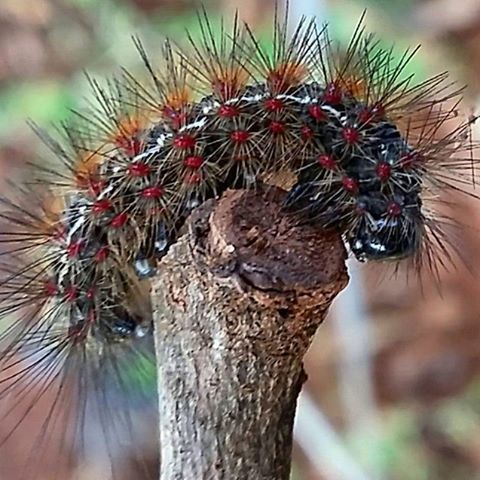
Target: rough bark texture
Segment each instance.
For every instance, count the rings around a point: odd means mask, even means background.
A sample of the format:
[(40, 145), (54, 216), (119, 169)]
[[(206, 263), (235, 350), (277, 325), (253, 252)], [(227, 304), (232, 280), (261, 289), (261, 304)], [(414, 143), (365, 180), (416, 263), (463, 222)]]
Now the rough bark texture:
[(159, 380), (161, 452), (161, 480), (259, 479), (284, 480), (289, 478), (292, 441), (292, 429), (297, 397), (305, 378), (302, 366), (302, 359), (318, 326), (323, 320), (332, 300), (347, 283), (344, 245), (336, 234), (321, 232), (311, 226), (297, 226), (279, 209), (284, 192), (276, 187), (253, 191), (228, 191), (218, 202), (209, 201), (191, 216), (188, 231), (162, 261), (161, 270), (153, 291)]

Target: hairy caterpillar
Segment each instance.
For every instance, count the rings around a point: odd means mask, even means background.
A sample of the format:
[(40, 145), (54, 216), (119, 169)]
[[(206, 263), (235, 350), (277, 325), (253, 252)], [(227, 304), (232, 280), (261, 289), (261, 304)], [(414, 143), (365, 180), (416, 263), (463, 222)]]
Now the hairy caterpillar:
[[(64, 427), (60, 442), (81, 437), (85, 416), (95, 415), (109, 439), (121, 431), (134, 432), (128, 404), (112, 408), (116, 396), (130, 399), (132, 390), (142, 395), (142, 389), (126, 377), (128, 363), (141, 356), (149, 364), (151, 328), (148, 279), (156, 274), (156, 265), (177, 237), (186, 218), (194, 207), (230, 188), (252, 187), (284, 173), (292, 178), (285, 210), (300, 220), (339, 230), (359, 261), (412, 261), (414, 269), (434, 269), (448, 259), (448, 239), (442, 228), (451, 221), (434, 210), (444, 190), (463, 191), (472, 181), (472, 145), (469, 139), (470, 119), (450, 129), (448, 123), (456, 118), (460, 91), (441, 74), (418, 85), (404, 71), (414, 51), (406, 52), (399, 60), (359, 23), (346, 52), (341, 50), (314, 21), (302, 20), (291, 36), (287, 36), (287, 20), (276, 16), (271, 49), (266, 50), (251, 29), (234, 19), (232, 29), (216, 34), (206, 14), (200, 14), (201, 41), (190, 38), (185, 50), (165, 43), (161, 68), (152, 61), (139, 40), (134, 39), (150, 80), (145, 83), (127, 70), (104, 86), (89, 78), (96, 102), (76, 114), (76, 120), (51, 135), (37, 129), (54, 156), (55, 165), (34, 164), (32, 181), (18, 191), (18, 198), (3, 199), (1, 240), (3, 248), (0, 307), (5, 319), (1, 333), (2, 371), (0, 402), (14, 399), (12, 410), (21, 412), (8, 438), (34, 409), (30, 401), (41, 403), (46, 395), (54, 397), (31, 447), (30, 458), (39, 456), (52, 428), (62, 424), (62, 407), (75, 413), (73, 423)], [(108, 453), (115, 458), (115, 446), (107, 445)], [(103, 388), (110, 381), (111, 391)]]

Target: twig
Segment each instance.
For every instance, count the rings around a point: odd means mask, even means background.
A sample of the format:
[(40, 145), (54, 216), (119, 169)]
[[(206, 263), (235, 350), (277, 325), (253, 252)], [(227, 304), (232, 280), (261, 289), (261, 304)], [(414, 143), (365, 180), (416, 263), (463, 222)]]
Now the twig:
[(347, 283), (344, 245), (337, 234), (322, 232), (305, 225), (295, 225), (291, 219), (279, 211), (284, 192), (276, 188), (260, 189), (253, 191), (228, 191), (217, 204), (209, 201), (192, 216), (188, 235), (182, 237), (163, 260), (159, 277), (154, 287), (154, 301), (159, 387), (161, 454), (161, 480), (250, 479), (287, 480), (290, 474), (292, 430), (297, 398), (305, 378), (302, 366), (302, 359), (318, 326), (322, 322), (333, 299)]

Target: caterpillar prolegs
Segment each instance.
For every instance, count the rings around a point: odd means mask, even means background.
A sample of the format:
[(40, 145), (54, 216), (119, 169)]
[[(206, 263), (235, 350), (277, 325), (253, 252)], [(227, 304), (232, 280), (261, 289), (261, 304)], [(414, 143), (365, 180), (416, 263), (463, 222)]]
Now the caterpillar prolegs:
[[(75, 422), (61, 434), (61, 443), (69, 435), (81, 438), (83, 421), (94, 409), (106, 434), (116, 435), (117, 427), (132, 432), (128, 404), (111, 409), (113, 396), (131, 398), (132, 389), (141, 394), (143, 389), (125, 375), (129, 363), (139, 358), (144, 369), (151, 361), (148, 345), (151, 339), (149, 279), (157, 273), (157, 264), (179, 236), (186, 218), (195, 207), (230, 188), (251, 188), (285, 174), (291, 179), (284, 210), (298, 220), (341, 232), (354, 257), (361, 261), (410, 262), (414, 271), (435, 270), (450, 259), (449, 240), (443, 229), (454, 221), (441, 212), (446, 192), (467, 192), (473, 180), (474, 166), (469, 130), (472, 119), (458, 121), (460, 92), (444, 73), (418, 84), (405, 71), (415, 49), (397, 57), (392, 49), (384, 48), (375, 36), (366, 32), (362, 18), (346, 50), (330, 39), (327, 27), (319, 28), (314, 20), (302, 19), (291, 35), (287, 35), (287, 19), (276, 14), (272, 42), (266, 48), (250, 28), (234, 19), (231, 31), (222, 24), (218, 33), (205, 13), (199, 14), (200, 40), (189, 36), (184, 49), (165, 42), (162, 61), (153, 61), (137, 38), (133, 39), (145, 66), (148, 81), (126, 70), (103, 85), (89, 77), (95, 100), (87, 109), (75, 112), (75, 120), (49, 134), (35, 127), (53, 154), (53, 163), (32, 165), (32, 179), (17, 189), (17, 199), (3, 199), (1, 240), (3, 251), (0, 299), (3, 317), (1, 401), (14, 398), (12, 410), (21, 412), (7, 437), (14, 436), (19, 425), (32, 413), (33, 403), (53, 396), (31, 450), (33, 459), (48, 438), (49, 428), (66, 424), (57, 415), (62, 408), (75, 411)], [(110, 383), (113, 394), (104, 393), (104, 383)]]

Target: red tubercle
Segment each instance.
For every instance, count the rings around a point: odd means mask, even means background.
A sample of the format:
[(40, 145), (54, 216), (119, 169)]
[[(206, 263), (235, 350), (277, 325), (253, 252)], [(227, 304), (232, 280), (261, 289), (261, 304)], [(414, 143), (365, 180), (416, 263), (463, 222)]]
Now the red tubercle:
[(110, 200), (106, 199), (101, 199), (93, 203), (92, 208), (92, 213), (96, 215), (104, 213), (109, 210), (112, 206), (112, 204)]
[(87, 290), (85, 294), (85, 298), (88, 300), (93, 300), (95, 297), (96, 292), (94, 288), (92, 287)]
[(202, 166), (204, 161), (203, 157), (199, 156), (189, 156), (184, 159), (184, 163), (185, 167), (193, 169), (198, 169)]
[(121, 228), (124, 226), (128, 219), (128, 215), (126, 212), (122, 212), (113, 217), (113, 218), (110, 224), (111, 227), (117, 229)]
[(45, 293), (46, 295), (51, 297), (55, 296), (59, 293), (59, 289), (57, 284), (52, 280), (51, 279), (46, 281), (44, 287)]
[(327, 154), (323, 154), (318, 157), (318, 163), (324, 168), (329, 170), (333, 170), (337, 167), (337, 163), (333, 156)]
[(168, 106), (165, 106), (162, 111), (162, 114), (165, 119), (170, 120), (173, 128), (178, 129), (187, 123), (187, 115), (184, 111), (178, 110)]
[(147, 164), (143, 162), (137, 161), (129, 164), (127, 168), (127, 172), (129, 176), (138, 178), (147, 176), (151, 171), (151, 167)]
[(140, 193), (141, 197), (145, 198), (146, 199), (156, 199), (160, 198), (163, 194), (164, 193), (164, 189), (160, 186), (151, 186), (143, 189)]
[(82, 175), (77, 174), (76, 179), (76, 186), (80, 189), (88, 191), (92, 196), (98, 196), (105, 186), (106, 184), (105, 180), (101, 179), (98, 174), (92, 174), (89, 173), (85, 174), (80, 174)]
[(266, 100), (265, 99), (264, 105), (265, 109), (271, 112), (277, 112), (282, 110), (285, 106), (284, 102), (280, 99), (276, 98), (270, 98)]
[(162, 116), (166, 119), (170, 119), (178, 117), (179, 111), (167, 105), (162, 108)]
[(175, 148), (185, 150), (194, 148), (196, 141), (195, 137), (191, 135), (183, 133), (179, 133), (181, 134), (177, 134), (173, 140), (173, 144)]
[(94, 322), (90, 322), (90, 313), (89, 311), (87, 316), (88, 322), (80, 322), (74, 325), (70, 325), (68, 328), (68, 340), (74, 345), (79, 344), (84, 341), (87, 335), (89, 325)]
[(351, 177), (345, 176), (342, 179), (342, 185), (344, 189), (345, 190), (349, 193), (354, 195), (358, 193), (359, 188), (357, 180)]
[(95, 254), (94, 258), (97, 263), (101, 263), (105, 261), (107, 258), (109, 254), (109, 250), (107, 246), (103, 246), (99, 248)]
[(134, 136), (132, 137), (120, 136), (115, 139), (115, 145), (125, 153), (128, 157), (133, 157), (139, 154), (141, 150), (141, 143), (140, 139)]
[(385, 162), (380, 162), (376, 167), (376, 174), (379, 179), (383, 182), (385, 182), (389, 180), (392, 172), (391, 165)]
[(327, 84), (323, 96), (325, 102), (331, 105), (337, 105), (341, 103), (343, 94), (341, 87), (336, 83), (335, 82)]
[(387, 213), (388, 215), (393, 217), (397, 217), (401, 215), (403, 210), (401, 206), (396, 202), (394, 201), (390, 201), (387, 206)]
[(241, 88), (241, 82), (240, 80), (235, 74), (231, 76), (228, 76), (224, 79), (215, 79), (212, 83), (212, 91), (217, 97), (221, 99), (226, 100), (233, 98), (237, 96)]
[(65, 238), (66, 230), (65, 226), (64, 225), (60, 225), (60, 226), (54, 228), (51, 234), (51, 238), (56, 241), (57, 241), (61, 240)]
[(358, 122), (361, 124), (365, 124), (369, 123), (373, 120), (375, 115), (374, 114), (371, 110), (370, 108), (366, 107), (359, 112), (358, 117)]
[(347, 144), (352, 145), (356, 144), (360, 141), (360, 136), (359, 132), (356, 128), (352, 127), (345, 127), (342, 131), (342, 136)]
[(285, 125), (283, 122), (277, 121), (270, 121), (268, 129), (269, 127), (270, 132), (276, 135), (279, 135), (284, 133), (286, 129)]
[(373, 121), (381, 120), (385, 115), (385, 109), (380, 103), (376, 103), (375, 105), (368, 107), (363, 108), (358, 115), (358, 122), (361, 124), (367, 124)]
[(124, 153), (130, 156), (135, 156), (140, 152), (142, 144), (140, 138), (144, 129), (144, 120), (141, 116), (128, 114), (122, 118), (117, 119), (115, 125), (116, 129), (112, 133), (111, 139), (114, 145)]
[(230, 133), (230, 139), (235, 143), (244, 143), (248, 141), (251, 135), (249, 131), (243, 130), (235, 130)]
[(90, 178), (88, 185), (88, 189), (93, 196), (98, 196), (102, 191), (106, 185), (106, 184), (105, 180), (92, 178), (91, 180)]
[(378, 120), (384, 117), (386, 112), (385, 109), (384, 105), (382, 105), (382, 104), (378, 102), (374, 104), (371, 109), (372, 113), (375, 115), (375, 119)]
[(231, 85), (227, 82), (217, 79), (211, 83), (212, 91), (218, 97), (222, 99), (226, 99), (231, 98), (232, 94), (232, 85)]
[(324, 111), (319, 104), (313, 104), (308, 107), (308, 112), (310, 116), (318, 122), (324, 121), (327, 119), (327, 115)]
[(70, 286), (65, 289), (64, 294), (65, 300), (69, 302), (73, 302), (77, 299), (78, 295), (78, 290), (76, 286)]
[(219, 107), (218, 111), (218, 115), (223, 118), (232, 118), (238, 116), (240, 113), (239, 109), (232, 105), (224, 104)]
[(80, 240), (75, 242), (70, 243), (67, 247), (67, 254), (69, 258), (74, 258), (78, 257), (84, 245), (84, 240)]
[(296, 61), (290, 58), (285, 60), (287, 61), (278, 62), (266, 72), (266, 83), (270, 91), (277, 93), (282, 93), (300, 84), (308, 73), (308, 69), (301, 61)]
[(308, 141), (309, 140), (313, 137), (314, 133), (313, 129), (308, 126), (309, 125), (304, 125), (301, 129), (301, 136), (304, 141)]
[(284, 92), (290, 86), (286, 82), (285, 74), (280, 71), (274, 70), (269, 72), (266, 79), (266, 83), (271, 91), (278, 93)]

